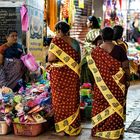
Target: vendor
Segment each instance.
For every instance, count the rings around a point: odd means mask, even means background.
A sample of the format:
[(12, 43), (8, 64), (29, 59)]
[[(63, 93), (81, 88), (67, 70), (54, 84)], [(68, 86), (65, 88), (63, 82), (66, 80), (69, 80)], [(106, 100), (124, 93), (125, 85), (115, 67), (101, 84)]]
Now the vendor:
[(0, 87), (5, 86), (9, 87), (10, 88), (14, 90), (12, 91), (18, 91), (19, 88), (18, 81), (23, 78), (24, 72), (25, 74), (26, 69), (23, 63), (20, 58), (23, 53), (23, 50), (21, 45), (17, 43), (17, 41), (18, 35), (16, 30), (9, 30), (6, 36), (7, 42), (1, 46), (0, 45), (0, 49), (1, 61), (2, 61), (0, 70), (4, 69), (3, 70), (3, 74), (1, 74), (0, 85)]

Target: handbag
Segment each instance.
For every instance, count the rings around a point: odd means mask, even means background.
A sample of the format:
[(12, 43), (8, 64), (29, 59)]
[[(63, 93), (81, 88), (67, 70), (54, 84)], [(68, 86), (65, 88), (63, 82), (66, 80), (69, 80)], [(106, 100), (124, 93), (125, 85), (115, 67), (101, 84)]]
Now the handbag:
[(34, 56), (30, 53), (22, 56), (21, 55), (21, 59), (25, 66), (32, 72), (36, 71), (37, 69), (38, 71), (38, 67), (39, 67), (36, 61), (35, 60)]

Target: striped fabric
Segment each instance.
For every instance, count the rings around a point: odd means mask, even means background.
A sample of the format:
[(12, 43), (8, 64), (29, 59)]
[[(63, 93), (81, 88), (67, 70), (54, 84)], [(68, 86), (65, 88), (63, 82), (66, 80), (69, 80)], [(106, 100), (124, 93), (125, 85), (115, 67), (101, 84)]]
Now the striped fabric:
[(91, 48), (95, 48), (96, 46), (91, 43), (96, 39), (97, 35), (98, 37), (100, 33), (100, 29), (93, 29), (89, 31), (86, 36), (85, 42), (83, 47), (89, 52), (91, 51)]

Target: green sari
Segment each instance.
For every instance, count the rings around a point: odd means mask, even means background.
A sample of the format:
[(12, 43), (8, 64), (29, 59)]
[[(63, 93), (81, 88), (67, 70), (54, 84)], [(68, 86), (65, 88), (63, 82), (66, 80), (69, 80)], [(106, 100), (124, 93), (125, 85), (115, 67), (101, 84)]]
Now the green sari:
[(89, 31), (86, 36), (85, 41), (83, 48), (85, 49), (85, 53), (82, 59), (81, 68), (82, 68), (81, 71), (81, 84), (86, 83), (94, 83), (94, 79), (92, 74), (89, 68), (88, 69), (87, 59), (86, 61), (86, 56), (91, 53), (92, 48), (94, 48), (97, 46), (93, 45), (93, 41), (97, 38), (97, 35), (98, 37), (100, 33), (100, 29), (93, 29)]

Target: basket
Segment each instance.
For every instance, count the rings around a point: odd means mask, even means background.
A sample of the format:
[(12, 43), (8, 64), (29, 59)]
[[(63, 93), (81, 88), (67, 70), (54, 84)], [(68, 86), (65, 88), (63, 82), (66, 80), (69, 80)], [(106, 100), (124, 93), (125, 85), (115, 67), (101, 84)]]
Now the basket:
[(10, 132), (10, 128), (7, 124), (6, 121), (0, 121), (0, 135), (5, 135)]
[(46, 123), (47, 122), (43, 122), (41, 123), (30, 124), (20, 123), (13, 123), (14, 130), (14, 134), (16, 135), (23, 136), (36, 136), (42, 133), (43, 132), (45, 127), (44, 127)]

